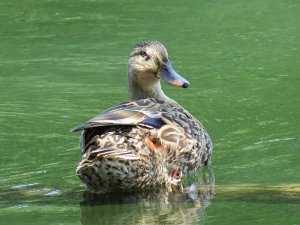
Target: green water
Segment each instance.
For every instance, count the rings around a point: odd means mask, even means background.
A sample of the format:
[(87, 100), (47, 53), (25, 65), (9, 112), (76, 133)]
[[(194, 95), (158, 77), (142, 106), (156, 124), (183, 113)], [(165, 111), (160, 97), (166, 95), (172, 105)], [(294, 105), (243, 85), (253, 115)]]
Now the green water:
[[(273, 224), (300, 224), (300, 90), (300, 2), (296, 0), (231, 0), (169, 1), (47, 0), (1, 0), (0, 5), (0, 152), (1, 156), (0, 177), (0, 224)], [(126, 68), (129, 53), (137, 42), (146, 39), (154, 39), (163, 42), (167, 48), (175, 69), (190, 81), (191, 85), (189, 89), (180, 89), (163, 85), (165, 92), (184, 106), (204, 124), (212, 138), (214, 144), (213, 169), (202, 171), (187, 179), (186, 183), (196, 182), (200, 195), (156, 193), (121, 194), (113, 196), (87, 196), (74, 172), (80, 157), (77, 134), (69, 133), (69, 129), (87, 120), (106, 108), (123, 101), (127, 101)]]

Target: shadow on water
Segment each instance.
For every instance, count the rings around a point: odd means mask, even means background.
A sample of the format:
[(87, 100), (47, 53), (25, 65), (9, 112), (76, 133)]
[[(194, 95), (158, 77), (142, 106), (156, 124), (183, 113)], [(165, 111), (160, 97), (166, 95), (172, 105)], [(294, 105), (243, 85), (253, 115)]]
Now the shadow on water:
[(194, 176), (188, 177), (183, 183), (183, 187), (171, 192), (162, 189), (154, 191), (131, 193), (112, 193), (99, 195), (86, 192), (83, 195), (83, 200), (80, 205), (81, 211), (81, 220), (82, 224), (194, 224), (205, 220), (205, 209), (210, 203), (215, 194), (214, 187), (214, 177), (212, 168), (203, 168)]

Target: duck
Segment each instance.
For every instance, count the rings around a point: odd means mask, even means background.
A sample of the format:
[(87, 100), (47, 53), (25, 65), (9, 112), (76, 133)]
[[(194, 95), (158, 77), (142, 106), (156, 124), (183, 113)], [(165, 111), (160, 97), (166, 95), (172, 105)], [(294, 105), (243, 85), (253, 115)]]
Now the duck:
[(77, 167), (76, 172), (80, 179), (86, 186), (88, 191), (95, 193), (116, 192), (121, 191), (125, 192), (154, 189), (164, 187), (171, 190), (180, 184), (181, 180), (189, 174), (196, 171), (199, 167), (208, 165), (211, 160), (213, 146), (211, 139), (202, 124), (176, 101), (166, 96), (161, 87), (162, 80), (173, 86), (185, 88), (189, 87), (189, 82), (175, 71), (169, 59), (168, 53), (164, 45), (158, 41), (142, 41), (135, 45), (130, 55), (127, 69), (128, 73), (128, 90), (130, 101), (115, 105), (95, 117), (80, 125), (73, 128), (73, 132), (81, 131), (80, 141), (81, 153), (81, 159)]

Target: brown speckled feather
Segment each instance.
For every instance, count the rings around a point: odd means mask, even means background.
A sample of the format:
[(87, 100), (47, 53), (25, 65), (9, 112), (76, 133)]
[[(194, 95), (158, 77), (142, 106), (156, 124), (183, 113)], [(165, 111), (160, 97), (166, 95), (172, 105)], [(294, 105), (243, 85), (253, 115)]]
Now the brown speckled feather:
[(196, 170), (200, 165), (207, 164), (211, 155), (212, 149), (211, 141), (207, 133), (201, 124), (190, 114), (178, 104), (172, 104), (156, 99), (143, 99), (141, 100), (119, 104), (105, 111), (98, 116), (81, 125), (74, 128), (73, 131), (83, 130), (81, 137), (82, 159), (77, 168), (77, 173), (83, 182), (86, 184), (90, 191), (99, 192), (122, 190), (130, 191), (131, 190), (152, 188), (164, 185), (176, 184), (185, 175)]

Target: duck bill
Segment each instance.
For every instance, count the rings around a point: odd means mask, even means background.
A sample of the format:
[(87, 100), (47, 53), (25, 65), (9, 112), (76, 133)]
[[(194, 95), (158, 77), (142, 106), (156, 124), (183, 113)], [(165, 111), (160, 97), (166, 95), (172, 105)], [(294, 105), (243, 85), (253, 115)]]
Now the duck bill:
[(160, 70), (160, 78), (164, 80), (169, 84), (173, 86), (181, 87), (186, 88), (189, 86), (189, 82), (184, 78), (177, 73), (173, 68), (170, 62), (171, 61), (166, 61), (168, 62), (164, 62)]

